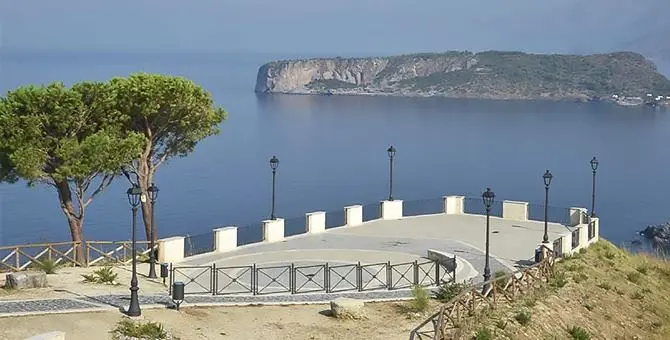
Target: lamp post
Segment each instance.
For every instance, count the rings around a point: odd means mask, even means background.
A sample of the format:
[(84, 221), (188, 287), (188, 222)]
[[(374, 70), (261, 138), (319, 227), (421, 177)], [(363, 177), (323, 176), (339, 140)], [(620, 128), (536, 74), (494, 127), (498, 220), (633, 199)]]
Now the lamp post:
[[(494, 200), (495, 196), (494, 192), (490, 188), (486, 188), (488, 189), (482, 194), (483, 201), (486, 208), (486, 239), (485, 258), (484, 277), (484, 281), (487, 282), (491, 279), (490, 265), (489, 262), (490, 253), (489, 249), (490, 237), (490, 213), (492, 204)], [(490, 287), (490, 283), (486, 283), (483, 288), (482, 294), (485, 294)]]
[(389, 156), (389, 167), (390, 165), (389, 172), (389, 196), (388, 201), (393, 201), (392, 191), (393, 189), (393, 172), (394, 158), (397, 150), (391, 145), (387, 150), (387, 152)]
[(138, 298), (138, 290), (139, 290), (137, 277), (136, 258), (136, 226), (137, 208), (141, 201), (146, 200), (138, 185), (133, 185), (133, 187), (128, 189), (127, 194), (129, 202), (132, 208), (132, 272), (131, 285), (130, 289), (131, 293), (130, 304), (126, 314), (135, 317), (141, 315), (141, 311)]
[(279, 163), (279, 159), (275, 156), (273, 156), (270, 160), (270, 166), (272, 170), (272, 193), (271, 214), (271, 220), (275, 220), (275, 197), (276, 175), (276, 171), (278, 167)]
[(591, 217), (595, 217), (596, 216), (595, 211), (595, 199), (596, 179), (596, 171), (598, 167), (599, 163), (595, 156), (594, 156), (590, 162), (590, 163), (592, 170), (592, 177), (593, 175), (592, 184), (592, 200), (591, 213)]
[(543, 244), (549, 244), (548, 229), (548, 207), (549, 189), (553, 176), (549, 170), (547, 170), (542, 177), (544, 181), (545, 187), (545, 196), (544, 223), (544, 227)]
[(151, 221), (150, 244), (150, 267), (148, 277), (153, 279), (157, 278), (155, 267), (155, 261), (156, 263), (155, 254), (155, 246), (154, 241), (156, 237), (155, 218), (155, 203), (157, 199), (159, 188), (152, 182), (151, 185), (147, 190), (149, 194), (149, 198), (151, 201)]

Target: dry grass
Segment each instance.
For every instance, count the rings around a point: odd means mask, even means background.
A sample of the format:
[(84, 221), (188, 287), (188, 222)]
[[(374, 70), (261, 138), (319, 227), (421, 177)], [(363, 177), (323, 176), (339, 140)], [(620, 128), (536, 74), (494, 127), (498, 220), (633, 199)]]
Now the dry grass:
[[(670, 339), (670, 263), (644, 254), (631, 254), (603, 240), (593, 245), (586, 251), (556, 264), (558, 279), (512, 304), (504, 305), (472, 320), (458, 330), (455, 338), (466, 339), (472, 338), (478, 328), (485, 327), (495, 330), (495, 339), (573, 339), (570, 331), (579, 328), (588, 333), (591, 339)], [(530, 320), (518, 316), (524, 312), (531, 316)], [(526, 324), (520, 325), (519, 318)]]

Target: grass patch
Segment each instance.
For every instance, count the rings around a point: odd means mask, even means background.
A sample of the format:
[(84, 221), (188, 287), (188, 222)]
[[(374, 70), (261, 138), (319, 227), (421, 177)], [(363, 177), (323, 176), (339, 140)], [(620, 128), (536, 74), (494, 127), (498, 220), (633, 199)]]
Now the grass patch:
[(518, 311), (514, 317), (514, 318), (520, 325), (525, 326), (529, 324), (531, 320), (532, 314), (528, 311)]
[(478, 329), (477, 328), (474, 339), (477, 340), (490, 340), (494, 338), (493, 332), (490, 329), (486, 327), (482, 327)]
[(434, 298), (442, 302), (447, 302), (451, 300), (458, 295), (470, 287), (469, 283), (444, 282), (434, 294)]
[(632, 272), (629, 272), (627, 275), (627, 280), (635, 284), (639, 284), (641, 280), (642, 274), (636, 271)]
[(583, 273), (574, 274), (572, 278), (575, 283), (580, 283), (587, 280), (588, 278), (589, 277), (585, 274)]
[(640, 291), (637, 291), (631, 295), (631, 299), (638, 300), (642, 300), (644, 298), (644, 294)]
[(564, 272), (556, 272), (549, 280), (549, 285), (552, 287), (556, 288), (560, 288), (564, 287), (567, 283), (567, 281), (566, 276)]
[(636, 267), (637, 272), (638, 272), (643, 275), (647, 275), (649, 270), (649, 268), (646, 264), (642, 264)]
[(82, 274), (85, 283), (113, 284), (117, 284), (116, 280), (119, 275), (113, 271), (112, 267), (107, 266), (96, 270), (91, 274)]
[(424, 288), (418, 285), (413, 287), (411, 292), (412, 296), (412, 300), (411, 300), (409, 305), (410, 309), (416, 312), (424, 312), (428, 308), (429, 304), (430, 297), (428, 291)]
[(612, 289), (612, 287), (610, 283), (606, 282), (601, 282), (596, 286), (604, 290), (608, 291)]
[(164, 328), (160, 323), (150, 322), (145, 323), (135, 322), (125, 319), (118, 322), (116, 327), (110, 332), (115, 340), (125, 339), (127, 337), (143, 339), (160, 340), (168, 338), (168, 335)]
[(567, 330), (571, 337), (575, 340), (590, 340), (591, 336), (589, 332), (582, 328), (581, 327), (573, 326)]
[(497, 328), (504, 331), (507, 326), (508, 322), (505, 320), (496, 320), (494, 324), (496, 328)]
[(41, 260), (37, 260), (33, 261), (31, 267), (45, 272), (47, 274), (55, 274), (58, 268), (59, 268), (59, 264), (55, 261), (51, 259), (39, 259)]

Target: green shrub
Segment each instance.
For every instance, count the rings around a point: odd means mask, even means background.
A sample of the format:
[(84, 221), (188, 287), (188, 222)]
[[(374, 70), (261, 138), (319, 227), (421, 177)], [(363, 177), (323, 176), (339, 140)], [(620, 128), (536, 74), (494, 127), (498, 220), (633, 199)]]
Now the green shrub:
[(556, 288), (560, 288), (564, 287), (567, 283), (567, 281), (566, 276), (564, 272), (556, 272), (554, 276), (552, 276), (549, 280), (549, 285), (552, 287)]
[(636, 269), (640, 274), (647, 275), (649, 267), (646, 265), (640, 265), (636, 267)]
[(47, 274), (55, 274), (59, 266), (54, 260), (50, 259), (40, 259), (32, 262), (32, 267), (43, 271)]
[(637, 291), (631, 295), (631, 299), (638, 300), (642, 300), (644, 298), (644, 294), (642, 292), (638, 291)]
[(636, 271), (637, 272), (631, 272), (627, 274), (627, 279), (631, 282), (636, 284), (640, 283), (641, 278), (641, 274), (640, 273)]
[(111, 331), (113, 339), (123, 339), (126, 337), (156, 340), (168, 338), (168, 334), (160, 323), (150, 322), (145, 323), (135, 322), (125, 319), (117, 323), (116, 328)]
[(514, 318), (520, 325), (524, 326), (530, 323), (531, 319), (531, 313), (527, 311), (518, 311)]
[(567, 330), (568, 332), (574, 340), (588, 340), (592, 337), (591, 336), (586, 330), (580, 327), (574, 326), (572, 327)]
[(410, 308), (417, 312), (422, 312), (426, 310), (429, 304), (429, 300), (430, 298), (428, 293), (426, 289), (418, 285), (413, 287), (411, 292), (412, 296), (412, 300), (410, 302)]
[(442, 302), (447, 302), (449, 301), (467, 289), (470, 285), (468, 283), (444, 282), (443, 283), (434, 294), (434, 297), (438, 300)]
[(597, 285), (600, 288), (608, 291), (612, 289), (611, 285), (607, 282), (603, 282)]
[(573, 281), (576, 283), (580, 283), (587, 280), (588, 278), (588, 276), (587, 275), (583, 273), (580, 273), (573, 276)]
[(478, 329), (477, 330), (475, 334), (475, 340), (489, 340), (493, 339), (493, 334), (491, 330), (486, 327), (482, 327)]
[(113, 284), (115, 284), (118, 274), (113, 271), (112, 267), (106, 266), (94, 271), (92, 274), (82, 274), (83, 279), (84, 277), (84, 282), (89, 283)]

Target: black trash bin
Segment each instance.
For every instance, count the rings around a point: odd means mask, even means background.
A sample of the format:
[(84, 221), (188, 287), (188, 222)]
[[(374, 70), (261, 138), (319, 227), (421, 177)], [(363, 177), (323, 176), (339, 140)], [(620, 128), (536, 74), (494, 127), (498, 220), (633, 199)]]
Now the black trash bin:
[(172, 299), (175, 304), (177, 312), (179, 309), (180, 305), (184, 300), (184, 286), (185, 286), (183, 282), (174, 282), (172, 286)]
[(539, 247), (535, 249), (535, 262), (537, 263), (541, 261), (542, 259), (542, 249)]

